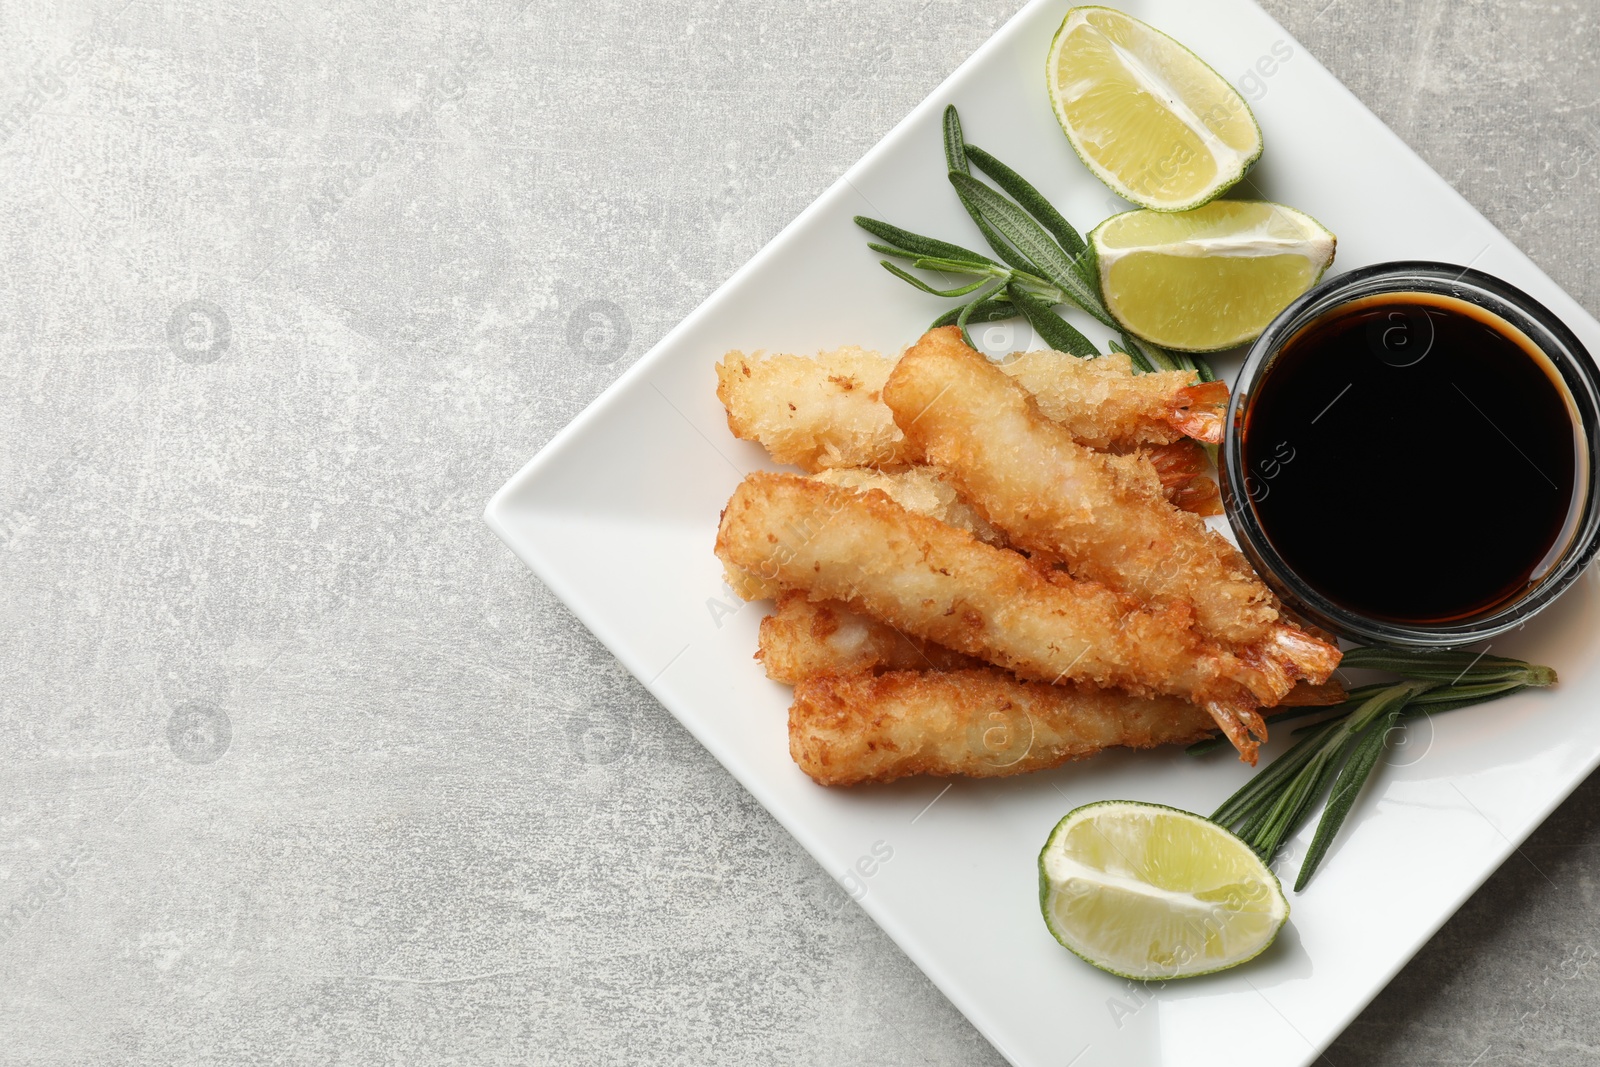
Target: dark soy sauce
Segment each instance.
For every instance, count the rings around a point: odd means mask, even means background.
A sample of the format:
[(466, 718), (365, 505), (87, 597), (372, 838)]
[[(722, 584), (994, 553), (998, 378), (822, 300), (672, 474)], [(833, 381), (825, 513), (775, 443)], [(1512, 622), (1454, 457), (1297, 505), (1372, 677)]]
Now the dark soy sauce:
[(1393, 622), (1436, 624), (1467, 619), (1512, 601), (1560, 560), (1584, 503), (1579, 485), (1587, 480), (1575, 406), (1554, 365), (1521, 332), (1492, 313), (1451, 297), (1411, 292), (1367, 298), (1331, 311), (1290, 339), (1260, 381), (1245, 418), (1242, 457), (1249, 475), (1244, 490), (1272, 547), (1307, 584), (1346, 610)]

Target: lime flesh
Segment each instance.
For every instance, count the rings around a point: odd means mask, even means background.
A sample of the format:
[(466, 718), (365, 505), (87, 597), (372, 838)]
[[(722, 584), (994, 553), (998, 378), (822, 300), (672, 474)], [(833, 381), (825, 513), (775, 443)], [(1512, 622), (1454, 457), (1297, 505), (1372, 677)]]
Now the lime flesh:
[(1070, 8), (1057, 32), (1047, 59), (1047, 79), (1053, 109), (1073, 148), (1092, 172), (1120, 196), (1149, 209), (1168, 211), (1185, 210), (1209, 202), (1240, 180), (1262, 152), (1261, 132), (1246, 101), (1228, 82), (1181, 44), (1135, 18), (1107, 7)]
[(1097, 968), (1135, 980), (1164, 980), (1196, 976), (1230, 968), (1253, 958), (1270, 945), (1289, 916), (1289, 906), (1277, 879), (1242, 840), (1207, 819), (1176, 809), (1127, 801), (1110, 801), (1080, 807), (1060, 820), (1039, 856), (1040, 900), (1046, 925), (1061, 944)]
[(1193, 352), (1216, 351), (1252, 341), (1286, 306), (1318, 282), (1334, 258), (1337, 238), (1309, 216), (1282, 205), (1256, 201), (1219, 200), (1184, 213), (1136, 211), (1114, 216), (1091, 232), (1106, 309), (1130, 332), (1161, 347)]

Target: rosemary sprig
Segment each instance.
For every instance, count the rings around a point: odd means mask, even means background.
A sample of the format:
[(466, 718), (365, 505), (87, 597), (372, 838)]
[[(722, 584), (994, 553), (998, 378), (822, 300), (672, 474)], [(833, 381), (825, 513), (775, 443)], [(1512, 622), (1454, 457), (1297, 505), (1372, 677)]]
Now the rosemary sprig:
[[(1078, 232), (1031, 183), (992, 155), (965, 141), (958, 112), (950, 105), (944, 114), (943, 135), (948, 177), (958, 198), (998, 259), (863, 216), (856, 217), (856, 223), (878, 239), (867, 246), (885, 257), (882, 267), (922, 292), (965, 302), (935, 319), (933, 326), (959, 325), (969, 345), (968, 324), (1023, 317), (1053, 349), (1086, 358), (1099, 355), (1097, 348), (1054, 309), (1064, 306), (1077, 308), (1118, 333), (1112, 349), (1127, 354), (1138, 371), (1189, 369), (1203, 381), (1214, 381), (1215, 375), (1203, 359), (1159, 349), (1124, 332), (1107, 310), (1101, 295), (1093, 251)], [(938, 289), (889, 259), (905, 260), (911, 269), (972, 278), (972, 282)], [(972, 175), (974, 166), (996, 184), (991, 187)]]
[(1411, 678), (1448, 682), (1454, 684), (1466, 678), (1479, 682), (1488, 682), (1515, 679), (1527, 685), (1553, 685), (1557, 677), (1553, 669), (1534, 665), (1518, 660), (1459, 651), (1418, 652), (1370, 647), (1351, 649), (1340, 662), (1343, 668), (1387, 671)]
[[(1412, 652), (1368, 647), (1345, 652), (1343, 666), (1401, 674), (1401, 681), (1368, 685), (1351, 690), (1342, 704), (1331, 707), (1296, 709), (1275, 720), (1326, 712), (1329, 718), (1296, 731), (1301, 740), (1227, 799), (1210, 818), (1236, 832), (1267, 862), (1273, 861), (1285, 840), (1299, 829), (1325, 792), (1330, 795), (1295, 883), (1297, 893), (1309, 883), (1385, 750), (1390, 734), (1407, 720), (1494, 700), (1528, 687), (1556, 684), (1554, 669), (1511, 659), (1456, 652)], [(1211, 739), (1190, 747), (1190, 753), (1209, 751), (1220, 743)]]

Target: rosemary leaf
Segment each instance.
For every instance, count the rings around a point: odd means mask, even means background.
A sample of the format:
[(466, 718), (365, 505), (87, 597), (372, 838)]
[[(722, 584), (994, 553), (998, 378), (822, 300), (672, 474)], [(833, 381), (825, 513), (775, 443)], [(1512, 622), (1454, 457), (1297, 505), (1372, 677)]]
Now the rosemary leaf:
[(1558, 679), (1553, 668), (1529, 664), (1523, 661), (1461, 651), (1416, 652), (1374, 647), (1350, 649), (1341, 666), (1387, 671), (1411, 678), (1441, 681), (1452, 684), (1461, 681), (1517, 681), (1523, 684), (1539, 686), (1554, 685)]
[(912, 267), (946, 273), (976, 274), (986, 278), (992, 278), (1009, 274), (1004, 268), (994, 265), (972, 263), (960, 260), (923, 256), (919, 256), (912, 261)]
[[(1482, 683), (1471, 683), (1453, 686), (1445, 685), (1416, 695), (1407, 703), (1404, 717), (1409, 719), (1427, 715), (1438, 714), (1499, 699), (1527, 687), (1524, 683), (1512, 680)], [(1384, 687), (1381, 683), (1349, 691), (1351, 701), (1361, 700)], [(1294, 732), (1296, 737), (1316, 727), (1307, 725)]]
[(919, 258), (918, 254), (896, 247), (869, 241), (866, 246), (879, 254), (901, 259), (912, 260)]
[[(1330, 794), (1294, 888), (1302, 891), (1319, 868), (1380, 759), (1390, 732), (1412, 718), (1445, 712), (1497, 699), (1531, 686), (1554, 684), (1554, 670), (1518, 660), (1452, 652), (1416, 652), (1357, 647), (1344, 654), (1344, 665), (1404, 674), (1402, 681), (1367, 685), (1350, 690), (1344, 703), (1333, 707), (1298, 709), (1282, 717), (1327, 712), (1330, 717), (1295, 731), (1297, 742), (1221, 804), (1211, 819), (1235, 832), (1268, 863), (1272, 861), (1286, 839), (1300, 828), (1324, 793)], [(1208, 742), (1190, 748), (1199, 752)]]
[(1330, 775), (1329, 767), (1338, 751), (1336, 747), (1326, 746), (1319, 749), (1301, 772), (1292, 778), (1284, 789), (1276, 795), (1265, 819), (1256, 833), (1246, 839), (1265, 863), (1272, 863), (1286, 836), (1292, 833), (1321, 792), (1326, 780)]
[(1223, 803), (1211, 817), (1213, 821), (1226, 826), (1233, 825), (1258, 806), (1262, 805), (1274, 789), (1300, 770), (1316, 753), (1322, 736), (1337, 728), (1338, 720), (1331, 720), (1311, 727), (1312, 731), (1321, 730), (1322, 734), (1309, 737), (1298, 743), (1282, 756), (1255, 775)]
[(1161, 350), (1177, 369), (1193, 371), (1201, 382), (1214, 380), (1214, 376), (1205, 360), (1195, 354), (1175, 351)]
[(1099, 277), (1098, 254), (1093, 245), (1087, 245), (1083, 251), (1073, 261), (1074, 269), (1086, 287), (1095, 293), (1101, 295), (1101, 304), (1104, 305)]
[(1376, 722), (1393, 716), (1397, 721), (1409, 700), (1438, 684), (1426, 681), (1409, 681), (1385, 687), (1368, 698), (1346, 718), (1330, 720), (1300, 741), (1290, 754), (1303, 747), (1312, 754), (1287, 775), (1287, 784), (1279, 786), (1282, 779), (1275, 780), (1268, 788), (1268, 794), (1277, 793), (1270, 814), (1256, 834), (1246, 839), (1266, 862), (1271, 862), (1287, 837), (1298, 830), (1309, 815), (1312, 807), (1349, 762), (1351, 751), (1359, 745), (1352, 740), (1360, 737)]
[[(1409, 719), (1427, 715), (1438, 714), (1495, 700), (1528, 687), (1525, 683), (1512, 680), (1481, 683), (1472, 683), (1454, 686), (1441, 686), (1413, 697), (1407, 705), (1405, 718)], [(1380, 685), (1350, 691), (1351, 697), (1380, 689)], [(1299, 736), (1316, 727), (1306, 726), (1295, 731), (1293, 736)]]
[(1082, 358), (1095, 358), (1101, 353), (1082, 333), (1059, 317), (1048, 304), (1013, 281), (1005, 288), (1012, 302), (1022, 313), (1039, 337), (1052, 349)]
[[(1086, 250), (1086, 244), (1078, 232), (1034, 186), (1009, 167), (976, 145), (964, 145), (965, 155), (963, 163), (968, 159), (1027, 211), (1050, 233), (1068, 255), (1076, 259)], [(968, 169), (965, 165), (949, 169), (967, 173)]]
[(1131, 355), (1138, 354), (1138, 358), (1153, 370), (1168, 371), (1181, 369), (1170, 354), (1163, 350), (1147, 343), (1122, 330), (1120, 335), (1126, 351)]
[(985, 184), (962, 172), (950, 172), (949, 178), (964, 202), (1010, 242), (1045, 278), (1064, 292), (1071, 301), (1107, 326), (1118, 328), (1100, 302), (1098, 294), (1089, 288), (1074, 268), (1072, 260), (1028, 214)]
[(1420, 680), (1408, 680), (1385, 688), (1366, 700), (1346, 722), (1346, 734), (1364, 731), (1367, 725), (1384, 715), (1393, 708), (1402, 707), (1412, 698), (1435, 687), (1437, 683)]
[(967, 196), (958, 192), (958, 197), (991, 248), (1001, 260), (1018, 271), (1033, 271), (1038, 269), (1000, 233), (989, 222), (975, 206)]
[(1420, 713), (1434, 713), (1439, 705), (1459, 703), (1463, 699), (1487, 700), (1524, 687), (1525, 683), (1515, 680), (1482, 682), (1470, 681), (1461, 684), (1441, 686), (1418, 695), (1407, 707)]
[(954, 105), (948, 105), (943, 116), (944, 147), (948, 170), (969, 173), (968, 165), (962, 129), (958, 113)]
[(963, 247), (910, 232), (882, 221), (863, 216), (855, 216), (854, 221), (858, 226), (882, 240), (920, 256), (998, 267), (994, 260)]
[(1136, 348), (1131, 350), (1114, 339), (1109, 345), (1112, 351), (1128, 356), (1133, 365), (1136, 374), (1155, 372), (1156, 368), (1143, 353)]
[[(1282, 825), (1268, 828), (1282, 831), (1275, 836), (1278, 841), (1298, 826), (1298, 822), (1337, 769), (1339, 753), (1348, 737), (1364, 729), (1373, 719), (1432, 685), (1425, 682), (1408, 682), (1381, 688), (1365, 699), (1348, 715), (1330, 719), (1318, 724), (1283, 756), (1255, 776), (1213, 813), (1212, 820), (1229, 827), (1256, 808), (1270, 801)], [(1265, 854), (1269, 859), (1276, 846)]]
[(1409, 719), (1430, 715), (1439, 714), (1481, 704), (1512, 695), (1528, 687), (1517, 685), (1500, 691), (1493, 695), (1455, 701), (1443, 702), (1421, 709), (1408, 708), (1404, 718)]
[(1304, 889), (1324, 857), (1386, 747), (1389, 732), (1394, 729), (1406, 710), (1402, 703), (1386, 712), (1358, 738), (1337, 777), (1294, 886), (1297, 893)]
[[(989, 222), (966, 195), (957, 188), (958, 198), (993, 250), (1004, 262), (1019, 270), (1033, 270), (1027, 258), (1014, 248)], [(948, 172), (970, 175), (967, 150), (957, 109), (949, 104), (944, 113), (943, 130), (944, 148)]]
[(1256, 851), (1255, 841), (1272, 812), (1271, 803), (1266, 803), (1257, 808), (1242, 824), (1236, 827), (1236, 835), (1250, 845), (1253, 851)]

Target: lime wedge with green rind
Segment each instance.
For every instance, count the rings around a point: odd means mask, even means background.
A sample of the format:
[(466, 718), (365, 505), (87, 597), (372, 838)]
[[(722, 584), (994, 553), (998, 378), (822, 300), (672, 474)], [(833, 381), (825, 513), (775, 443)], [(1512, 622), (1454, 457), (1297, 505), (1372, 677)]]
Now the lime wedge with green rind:
[(1262, 154), (1261, 131), (1245, 99), (1224, 79), (1182, 44), (1127, 14), (1105, 7), (1086, 6), (1069, 9), (1052, 43), (1047, 60), (1047, 80), (1052, 107), (1071, 145), (1088, 168), (1121, 197), (1152, 210), (1182, 211), (1207, 203), (1237, 183)]
[(1040, 901), (1046, 925), (1061, 944), (1093, 966), (1125, 978), (1143, 981), (1192, 977), (1235, 967), (1265, 951), (1289, 917), (1289, 906), (1278, 880), (1241, 839), (1198, 815), (1158, 805), (1109, 800), (1075, 809), (1056, 825), (1039, 856)]
[(1189, 352), (1217, 351), (1253, 341), (1281, 311), (1320, 280), (1335, 256), (1336, 237), (1308, 215), (1286, 206), (1259, 201), (1220, 200), (1184, 213), (1132, 211), (1108, 219), (1089, 234), (1105, 305), (1115, 319), (1130, 332), (1160, 347)]

